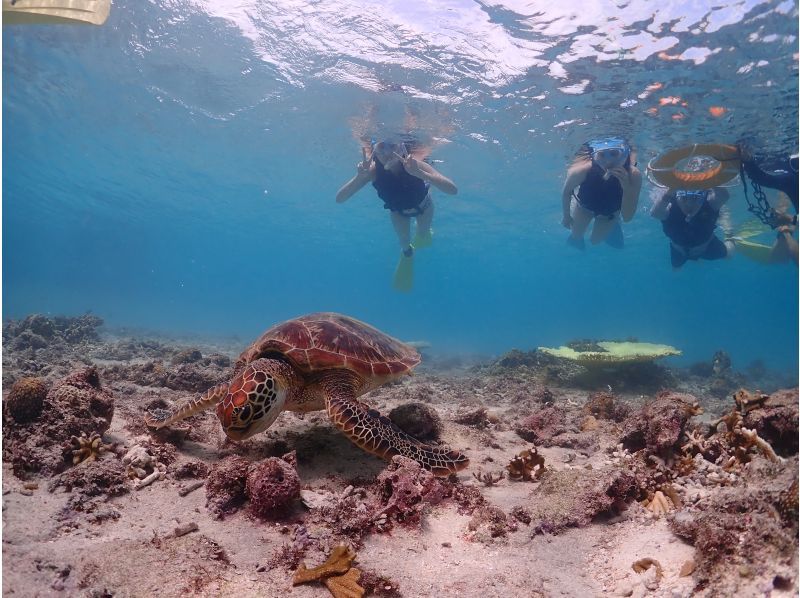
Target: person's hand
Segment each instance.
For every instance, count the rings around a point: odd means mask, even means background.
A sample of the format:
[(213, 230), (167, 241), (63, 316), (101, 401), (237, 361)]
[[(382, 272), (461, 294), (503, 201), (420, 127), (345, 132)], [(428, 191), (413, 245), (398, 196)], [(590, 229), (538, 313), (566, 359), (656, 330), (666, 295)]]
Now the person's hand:
[(367, 152), (365, 147), (362, 147), (362, 161), (356, 165), (357, 167), (357, 172), (358, 176), (365, 176), (370, 173), (371, 165), (371, 159), (367, 157)]
[(749, 146), (744, 142), (737, 142), (737, 147), (739, 151), (740, 159), (744, 162), (749, 162), (753, 160), (752, 152)]
[(571, 227), (573, 223), (573, 219), (569, 213), (567, 213), (563, 215), (562, 220), (562, 226), (563, 226), (569, 230), (571, 230)]
[(406, 172), (411, 175), (421, 179), (425, 179), (425, 173), (421, 169), (418, 161), (410, 153), (405, 156), (400, 155), (395, 152), (394, 154), (401, 162)]
[(615, 177), (620, 183), (624, 190), (626, 188), (630, 185), (630, 173), (623, 167), (621, 166), (606, 170), (606, 174)]

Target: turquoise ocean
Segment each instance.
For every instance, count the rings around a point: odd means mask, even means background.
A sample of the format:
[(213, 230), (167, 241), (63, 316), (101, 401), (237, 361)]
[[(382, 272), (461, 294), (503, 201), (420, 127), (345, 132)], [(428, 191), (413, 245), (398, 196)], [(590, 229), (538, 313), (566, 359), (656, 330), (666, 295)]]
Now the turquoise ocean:
[[(599, 136), (622, 135), (635, 146), (641, 170), (659, 152), (690, 143), (733, 143), (745, 138), (760, 155), (777, 157), (798, 151), (798, 3), (759, 0), (544, 2), (516, 0), (368, 1), (118, 0), (103, 26), (3, 26), (2, 318), (21, 318), (31, 313), (78, 315), (91, 310), (111, 326), (241, 339), (242, 348), (273, 323), (312, 311), (337, 311), (359, 318), (405, 340), (425, 340), (442, 353), (497, 355), (515, 347), (557, 346), (576, 338), (639, 340), (673, 345), (684, 351), (677, 364), (709, 359), (718, 348), (729, 352), (737, 369), (759, 359), (772, 369), (796, 376), (798, 360), (798, 269), (792, 264), (762, 265), (739, 255), (716, 262), (692, 262), (673, 273), (661, 224), (648, 214), (656, 187), (645, 179), (636, 216), (624, 226), (626, 247), (590, 246), (583, 253), (566, 245), (559, 201), (566, 167), (581, 143)], [(431, 163), (459, 187), (455, 197), (435, 191), (434, 245), (416, 253), (414, 291), (400, 294), (390, 285), (399, 249), (386, 209), (369, 186), (342, 205), (333, 200), (339, 187), (354, 175), (361, 156), (358, 136), (380, 138), (406, 132), (432, 145)], [(726, 216), (733, 233), (751, 219), (740, 183), (733, 186)]]

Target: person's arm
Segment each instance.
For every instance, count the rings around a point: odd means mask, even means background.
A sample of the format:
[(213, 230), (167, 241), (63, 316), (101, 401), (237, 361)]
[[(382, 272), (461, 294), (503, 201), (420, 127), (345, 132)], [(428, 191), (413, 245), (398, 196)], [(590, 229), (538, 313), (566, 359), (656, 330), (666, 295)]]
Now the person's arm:
[(730, 195), (727, 189), (721, 187), (717, 187), (713, 189), (713, 197), (709, 200), (709, 204), (715, 211), (719, 211), (724, 204), (730, 199)]
[(666, 190), (655, 202), (650, 211), (651, 216), (661, 221), (666, 220), (669, 212), (669, 196), (672, 191)]
[(591, 167), (591, 162), (587, 161), (583, 161), (569, 167), (562, 191), (562, 225), (567, 228), (571, 228), (572, 220), (570, 212), (570, 207), (573, 190), (577, 187), (584, 181)]
[(344, 185), (337, 193), (336, 198), (336, 203), (342, 203), (346, 201), (367, 183), (373, 180), (375, 167), (371, 160), (367, 158), (366, 149), (362, 147), (362, 161), (357, 166), (357, 174)]
[(440, 173), (430, 165), (422, 161), (417, 159), (410, 154), (404, 157), (396, 154), (401, 161), (406, 172), (431, 184), (444, 193), (451, 195), (457, 194), (457, 188), (451, 180)]
[(621, 207), (621, 214), (622, 218), (625, 222), (629, 222), (635, 214), (639, 199), (642, 183), (642, 178), (641, 173), (638, 168), (632, 166), (630, 172), (623, 167), (612, 168), (606, 172), (615, 177), (620, 183), (623, 193)]

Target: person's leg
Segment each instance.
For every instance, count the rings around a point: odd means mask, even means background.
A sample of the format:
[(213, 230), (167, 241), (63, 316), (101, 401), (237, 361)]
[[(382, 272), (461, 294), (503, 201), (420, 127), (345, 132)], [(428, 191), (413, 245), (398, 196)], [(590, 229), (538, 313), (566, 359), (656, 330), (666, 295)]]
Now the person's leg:
[(606, 240), (616, 221), (616, 218), (612, 217), (610, 218), (606, 216), (597, 216), (594, 221), (590, 240), (593, 245), (596, 245)]
[(572, 206), (572, 220), (571, 233), (567, 240), (569, 244), (582, 249), (584, 246), (584, 236), (586, 231), (594, 216), (592, 212), (582, 207), (577, 201), (573, 201)]
[(683, 251), (679, 249), (672, 243), (670, 243), (670, 256), (671, 264), (674, 270), (678, 270), (684, 265), (687, 260), (687, 255)]
[(425, 202), (425, 208), (422, 213), (416, 217), (416, 231), (413, 245), (416, 249), (428, 247), (432, 244), (432, 238), (433, 232), (431, 227), (435, 209), (433, 199), (428, 197)]
[(698, 257), (707, 260), (716, 260), (730, 257), (733, 253), (733, 242), (730, 241), (724, 242), (714, 235), (707, 245), (705, 249)]
[(410, 218), (399, 213), (391, 211), (391, 220), (393, 225), (402, 250), (409, 258), (413, 251), (413, 247), (411, 246), (410, 227)]

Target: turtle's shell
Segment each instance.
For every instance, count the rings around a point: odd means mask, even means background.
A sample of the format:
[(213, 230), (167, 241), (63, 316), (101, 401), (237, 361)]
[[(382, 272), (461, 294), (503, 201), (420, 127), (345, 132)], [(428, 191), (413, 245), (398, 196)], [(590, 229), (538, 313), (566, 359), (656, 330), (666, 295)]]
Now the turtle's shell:
[(272, 327), (242, 353), (237, 364), (237, 368), (256, 359), (274, 356), (284, 356), (304, 375), (310, 375), (320, 371), (341, 368), (349, 369), (361, 376), (372, 388), (390, 379), (409, 373), (421, 360), (419, 353), (413, 348), (356, 319), (336, 313), (315, 313), (290, 320)]

